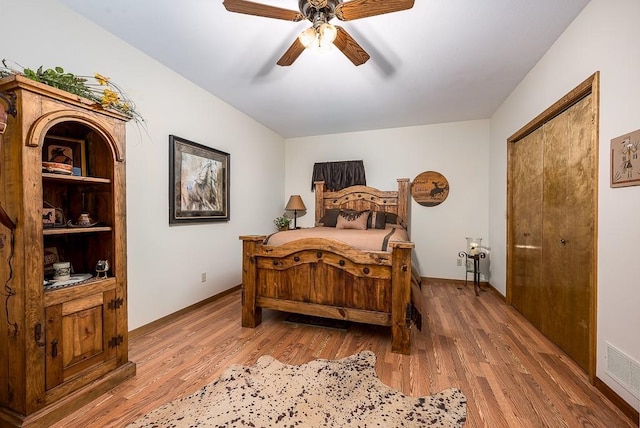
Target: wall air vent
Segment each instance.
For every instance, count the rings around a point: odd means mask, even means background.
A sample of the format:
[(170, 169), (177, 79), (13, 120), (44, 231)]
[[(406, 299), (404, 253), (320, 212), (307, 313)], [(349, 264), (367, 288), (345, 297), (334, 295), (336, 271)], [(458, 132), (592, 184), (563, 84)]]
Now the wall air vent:
[(640, 398), (640, 363), (636, 361), (606, 341), (607, 347), (607, 373), (615, 379), (637, 398)]

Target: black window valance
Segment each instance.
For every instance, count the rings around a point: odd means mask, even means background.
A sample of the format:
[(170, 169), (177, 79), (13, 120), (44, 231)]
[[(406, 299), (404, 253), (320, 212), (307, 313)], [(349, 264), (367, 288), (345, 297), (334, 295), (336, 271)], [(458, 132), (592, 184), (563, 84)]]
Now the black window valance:
[(363, 160), (355, 160), (353, 161), (321, 162), (314, 164), (312, 178), (311, 189), (314, 190), (314, 181), (324, 181), (326, 191), (337, 191), (353, 185), (366, 185), (366, 180)]

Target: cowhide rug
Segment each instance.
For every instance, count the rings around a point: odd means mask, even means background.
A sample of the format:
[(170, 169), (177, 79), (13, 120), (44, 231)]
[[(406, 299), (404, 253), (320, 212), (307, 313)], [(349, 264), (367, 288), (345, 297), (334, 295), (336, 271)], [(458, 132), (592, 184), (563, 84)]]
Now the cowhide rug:
[(262, 356), (253, 367), (234, 365), (225, 370), (216, 380), (195, 393), (163, 405), (132, 423), (129, 427), (362, 427), (368, 426), (397, 427), (462, 427), (466, 419), (466, 398), (459, 390), (450, 388), (433, 395), (421, 397), (409, 397), (383, 384), (377, 377), (375, 369), (375, 353), (366, 351), (340, 360), (316, 360), (299, 366), (282, 364), (270, 356)]

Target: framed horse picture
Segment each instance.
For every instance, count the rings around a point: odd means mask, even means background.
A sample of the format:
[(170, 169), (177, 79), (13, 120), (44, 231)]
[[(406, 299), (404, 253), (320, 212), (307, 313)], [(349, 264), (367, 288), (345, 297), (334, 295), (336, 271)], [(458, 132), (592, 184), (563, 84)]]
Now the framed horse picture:
[(170, 156), (169, 175), (169, 205), (170, 209), (169, 224), (177, 224), (204, 222), (229, 221), (230, 191), (229, 183), (230, 173), (230, 154), (170, 134), (169, 139)]

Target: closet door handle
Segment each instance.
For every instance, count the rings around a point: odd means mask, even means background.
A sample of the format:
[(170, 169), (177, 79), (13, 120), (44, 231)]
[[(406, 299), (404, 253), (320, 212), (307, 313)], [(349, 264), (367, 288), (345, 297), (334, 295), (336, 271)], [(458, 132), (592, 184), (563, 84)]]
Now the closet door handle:
[(562, 245), (566, 245), (566, 241), (565, 239), (561, 239), (560, 242)]

